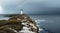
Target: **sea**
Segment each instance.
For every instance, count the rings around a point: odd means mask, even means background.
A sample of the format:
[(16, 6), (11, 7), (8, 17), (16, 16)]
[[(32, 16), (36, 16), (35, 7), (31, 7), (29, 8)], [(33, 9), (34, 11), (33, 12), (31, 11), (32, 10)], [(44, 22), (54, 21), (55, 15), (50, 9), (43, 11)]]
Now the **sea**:
[[(33, 20), (34, 20), (40, 29), (39, 33), (60, 33), (60, 15), (27, 15)], [(0, 15), (0, 20), (4, 20), (7, 19), (5, 20), (9, 19), (9, 17), (5, 17), (5, 15)]]

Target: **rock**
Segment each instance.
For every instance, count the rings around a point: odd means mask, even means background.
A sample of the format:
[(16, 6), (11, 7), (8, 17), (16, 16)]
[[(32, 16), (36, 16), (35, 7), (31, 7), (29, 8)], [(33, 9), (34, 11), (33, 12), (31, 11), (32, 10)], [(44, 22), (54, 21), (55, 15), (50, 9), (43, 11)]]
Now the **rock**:
[[(17, 33), (12, 30), (16, 30), (18, 32), (22, 30), (24, 26), (28, 27), (29, 28), (30, 27), (32, 32), (33, 31), (36, 33), (38, 33), (39, 30), (37, 26), (36, 25), (35, 21), (34, 21), (28, 16), (24, 14), (19, 14), (21, 15), (13, 16), (7, 20), (1, 20), (0, 23), (0, 30), (3, 30), (1, 32), (5, 33), (3, 32), (7, 33), (5, 32), (9, 33), (7, 32), (12, 33)], [(24, 24), (22, 24), (23, 22)], [(26, 23), (27, 24), (25, 24), (25, 23)]]

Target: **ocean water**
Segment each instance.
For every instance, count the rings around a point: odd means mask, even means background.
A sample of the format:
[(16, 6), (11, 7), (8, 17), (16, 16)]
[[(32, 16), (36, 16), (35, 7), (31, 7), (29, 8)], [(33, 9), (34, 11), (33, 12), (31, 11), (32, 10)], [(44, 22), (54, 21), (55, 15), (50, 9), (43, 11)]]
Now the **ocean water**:
[(44, 30), (39, 31), (41, 32), (39, 33), (60, 33), (60, 15), (31, 15), (30, 17), (35, 20), (37, 20), (37, 22), (40, 28)]
[[(39, 26), (40, 29), (41, 27), (40, 32), (41, 33), (60, 33), (60, 15), (29, 15), (32, 19), (33, 21), (34, 19)], [(0, 20), (3, 19), (8, 19), (9, 17), (0, 16)]]

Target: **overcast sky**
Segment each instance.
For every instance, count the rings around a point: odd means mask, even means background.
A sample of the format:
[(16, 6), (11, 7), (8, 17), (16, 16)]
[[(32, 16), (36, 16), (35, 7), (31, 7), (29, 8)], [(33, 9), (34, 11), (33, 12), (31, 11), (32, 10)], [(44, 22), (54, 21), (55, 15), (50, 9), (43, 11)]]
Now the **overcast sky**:
[(24, 9), (24, 13), (31, 14), (60, 14), (60, 0), (0, 0), (0, 14), (14, 14), (12, 13), (16, 14), (14, 13), (20, 13), (20, 10), (21, 8)]

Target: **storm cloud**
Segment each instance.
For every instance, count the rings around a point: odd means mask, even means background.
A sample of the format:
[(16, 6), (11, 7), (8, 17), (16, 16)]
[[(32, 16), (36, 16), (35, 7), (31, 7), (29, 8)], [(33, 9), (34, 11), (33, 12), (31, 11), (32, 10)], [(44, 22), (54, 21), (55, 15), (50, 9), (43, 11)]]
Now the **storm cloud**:
[(29, 14), (60, 14), (60, 0), (0, 0), (0, 6), (4, 7), (3, 8), (3, 13), (1, 14), (19, 14), (20, 12), (21, 7), (23, 10), (24, 8), (24, 13)]

